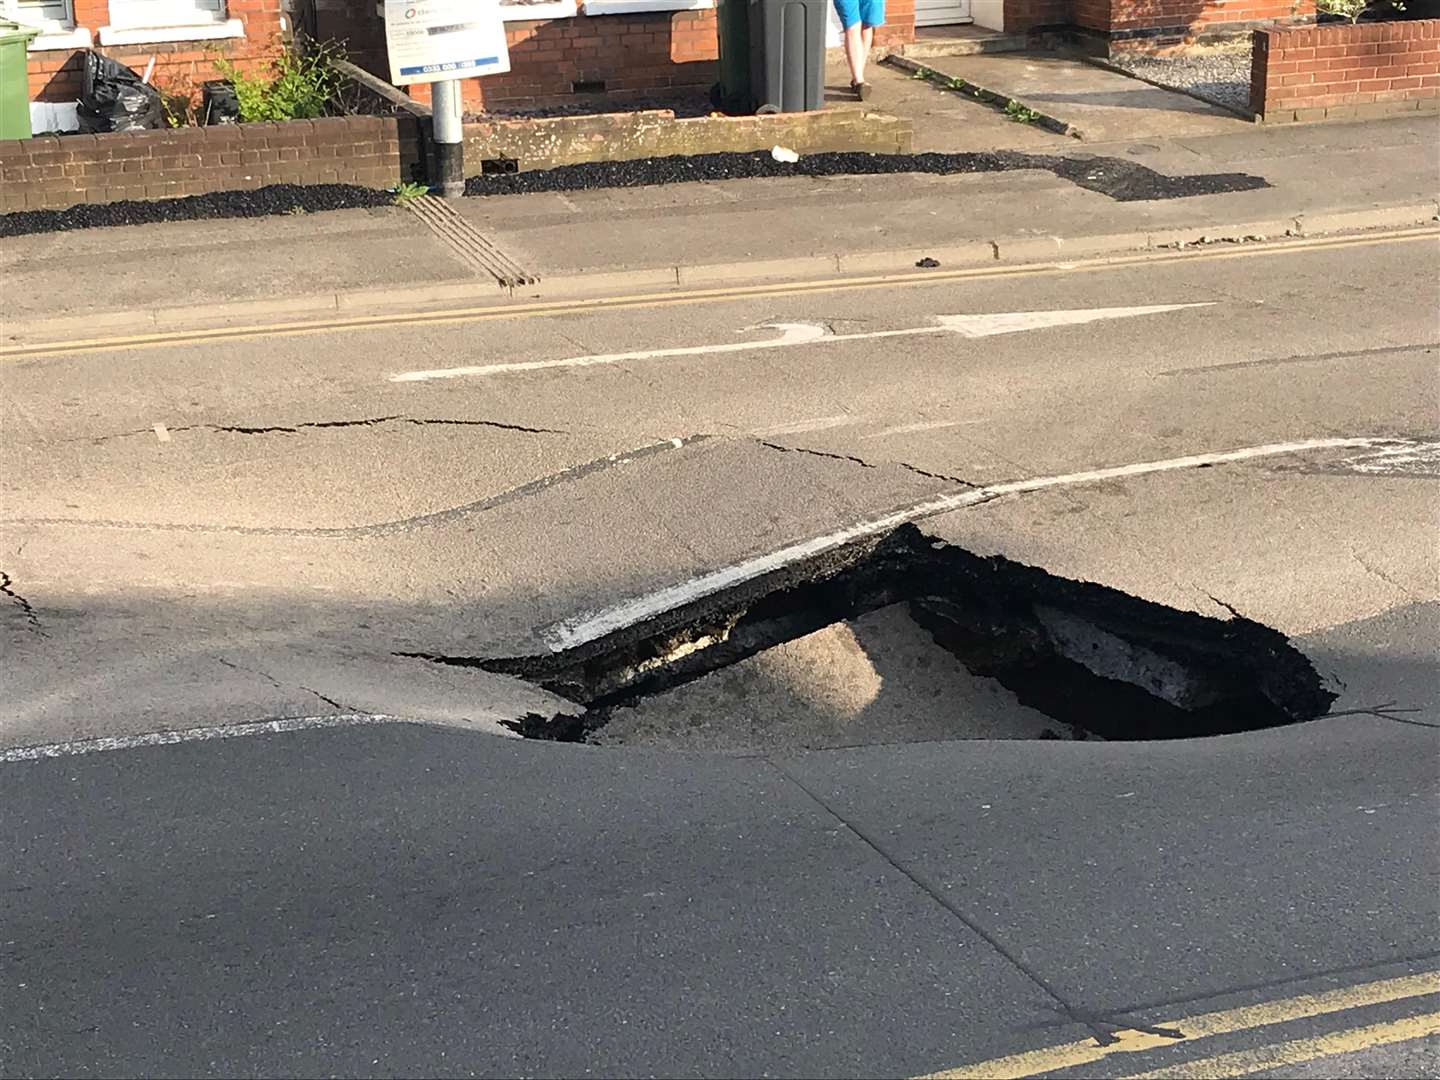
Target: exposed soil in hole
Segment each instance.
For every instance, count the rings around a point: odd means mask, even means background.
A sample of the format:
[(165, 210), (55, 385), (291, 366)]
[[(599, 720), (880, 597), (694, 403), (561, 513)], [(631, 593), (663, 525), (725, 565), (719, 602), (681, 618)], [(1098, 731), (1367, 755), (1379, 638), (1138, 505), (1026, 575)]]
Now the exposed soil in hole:
[(916, 622), (906, 604), (895, 604), (776, 645), (737, 663), (609, 712), (607, 724), (591, 734), (588, 741), (604, 745), (648, 745), (711, 751), (754, 751), (962, 739), (1072, 738), (1068, 728), (1023, 705), (997, 680), (975, 676)]
[(731, 749), (777, 743), (807, 745), (923, 738), (1097, 737), (1107, 739), (1163, 739), (1230, 733), (1310, 720), (1324, 714), (1334, 699), (1307, 658), (1275, 630), (1244, 618), (1216, 619), (1159, 605), (1100, 585), (1067, 579), (999, 557), (982, 557), (928, 538), (908, 524), (877, 540), (858, 542), (717, 593), (562, 653), (498, 659), (428, 655), (426, 659), (519, 675), (586, 707), (583, 715), (529, 716), (512, 725), (526, 737), (571, 741), (680, 742)]

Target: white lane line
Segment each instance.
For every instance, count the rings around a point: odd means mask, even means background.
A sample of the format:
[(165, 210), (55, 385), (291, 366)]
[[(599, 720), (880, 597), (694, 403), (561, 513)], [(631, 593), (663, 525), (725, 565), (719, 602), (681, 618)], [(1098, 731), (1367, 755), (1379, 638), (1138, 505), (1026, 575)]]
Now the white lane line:
[(1210, 302), (1132, 307), (935, 316), (935, 325), (891, 330), (836, 335), (825, 325), (806, 322), (770, 322), (746, 330), (771, 329), (779, 332), (779, 338), (620, 353), (586, 355), (546, 361), (528, 361), (412, 371), (389, 375), (389, 382), (412, 382), (507, 374), (528, 371), (581, 367), (670, 358), (764, 350), (817, 344), (953, 333), (969, 338), (979, 338), (1061, 326), (1079, 325), (1093, 322), (1165, 313), (1186, 309), (1213, 306)]
[(862, 437), (866, 441), (873, 440), (885, 437), (960, 426), (968, 426), (986, 422), (982, 419), (954, 420), (924, 421), (887, 428)]
[(833, 416), (823, 417), (787, 423), (753, 431), (752, 434), (763, 437), (769, 437), (782, 434), (796, 434), (853, 425), (863, 420), (863, 416), (859, 417), (851, 414), (839, 414)]
[(1318, 450), (1396, 445), (1400, 440), (1381, 438), (1322, 438), (1262, 445), (1003, 483), (940, 496), (859, 524), (788, 546), (612, 606), (557, 622), (541, 631), (541, 638), (554, 653), (576, 647), (709, 595), (849, 543), (892, 530), (902, 524), (976, 505), (999, 497), (1054, 488)]
[(289, 718), (123, 736), (110, 737), (0, 750), (0, 764), (7, 764), (81, 755), (92, 753), (297, 731), (405, 722), (401, 718), (379, 714), (348, 713), (322, 716)]

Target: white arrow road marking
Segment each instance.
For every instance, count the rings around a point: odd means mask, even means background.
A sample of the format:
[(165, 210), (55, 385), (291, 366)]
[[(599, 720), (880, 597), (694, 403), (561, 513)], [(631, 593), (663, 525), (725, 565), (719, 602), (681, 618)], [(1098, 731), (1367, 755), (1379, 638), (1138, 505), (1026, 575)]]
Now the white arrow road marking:
[(806, 540), (619, 604), (555, 623), (541, 631), (542, 640), (554, 653), (581, 645), (740, 583), (866, 537), (887, 532), (903, 524), (976, 505), (1005, 495), (1317, 450), (1393, 446), (1405, 440), (1374, 438), (1322, 438), (1242, 448), (997, 484), (936, 497), (832, 533)]
[(837, 335), (823, 325), (805, 322), (772, 322), (748, 329), (775, 329), (781, 336), (770, 339), (623, 353), (585, 355), (554, 360), (506, 363), (404, 372), (388, 376), (391, 382), (414, 382), (463, 377), (487, 376), (528, 371), (582, 367), (638, 361), (762, 350), (817, 344), (949, 333), (975, 338), (1170, 312), (1192, 308), (1214, 306), (1208, 302), (1134, 307), (938, 316), (933, 326)]

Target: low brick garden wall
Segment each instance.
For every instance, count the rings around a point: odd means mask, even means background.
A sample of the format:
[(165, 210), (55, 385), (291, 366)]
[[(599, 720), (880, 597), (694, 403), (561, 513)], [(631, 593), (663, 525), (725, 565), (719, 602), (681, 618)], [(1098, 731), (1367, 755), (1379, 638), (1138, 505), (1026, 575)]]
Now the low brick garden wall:
[(909, 153), (913, 144), (913, 126), (909, 121), (853, 107), (819, 112), (740, 117), (703, 117), (678, 119), (668, 110), (533, 119), (484, 121), (465, 125), (467, 173), (480, 173), (483, 163), (511, 163), (521, 171), (594, 161), (764, 150), (780, 145), (804, 154), (832, 151), (866, 151), (880, 153)]
[(1259, 121), (1274, 123), (1335, 119), (1354, 119), (1440, 109), (1440, 19), (1333, 25), (1302, 29), (1267, 29), (1255, 31), (1252, 58), (1251, 107)]
[[(274, 184), (352, 184), (381, 190), (425, 175), (419, 122), (413, 117), (356, 117), (189, 128), (164, 131), (62, 136), (0, 141), (0, 213), (254, 189)], [(488, 162), (501, 161), (528, 170), (582, 162), (767, 149), (780, 144), (803, 154), (827, 151), (910, 152), (914, 137), (910, 122), (852, 107), (821, 112), (754, 117), (704, 117), (677, 120), (669, 110), (495, 121), (466, 125), (466, 173), (478, 175)]]
[(34, 209), (60, 209), (82, 203), (105, 203), (131, 199), (153, 199), (231, 190), (247, 190), (280, 183), (307, 184), (344, 183), (384, 189), (416, 174), (419, 168), (418, 127), (415, 120), (360, 116), (317, 120), (185, 128), (164, 131), (56, 136), (0, 141), (0, 212)]

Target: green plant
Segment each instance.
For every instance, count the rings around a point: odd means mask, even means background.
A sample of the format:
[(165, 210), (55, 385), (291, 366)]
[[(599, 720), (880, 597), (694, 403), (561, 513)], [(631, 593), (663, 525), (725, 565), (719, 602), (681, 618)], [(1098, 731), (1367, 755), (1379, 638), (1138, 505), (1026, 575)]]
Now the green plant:
[(1006, 116), (1013, 121), (1020, 123), (1032, 124), (1037, 122), (1041, 117), (1039, 113), (1016, 100), (1012, 99), (1006, 103), (1004, 111)]
[(406, 181), (401, 183), (390, 189), (394, 196), (394, 203), (399, 206), (404, 206), (417, 199), (428, 194), (430, 189), (426, 184)]
[(217, 58), (215, 65), (220, 74), (234, 85), (242, 122), (278, 121), (296, 119), (311, 119), (325, 115), (329, 104), (341, 87), (343, 79), (329, 64), (338, 50), (327, 44), (304, 54), (285, 50), (268, 65), (268, 69), (249, 75), (226, 57)]
[(963, 92), (969, 90), (969, 85), (967, 81), (961, 78), (953, 77), (948, 80), (947, 86), (953, 90)]
[[(1349, 19), (1352, 24), (1358, 22), (1359, 18), (1371, 7), (1376, 5), (1376, 0), (1317, 0), (1317, 8), (1322, 12), (1344, 18)], [(1403, 0), (1390, 0), (1389, 6), (1393, 11), (1402, 12), (1406, 10)]]

